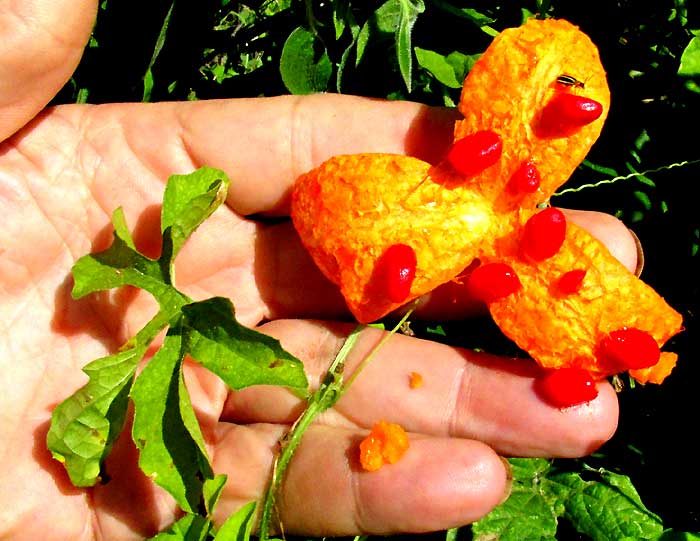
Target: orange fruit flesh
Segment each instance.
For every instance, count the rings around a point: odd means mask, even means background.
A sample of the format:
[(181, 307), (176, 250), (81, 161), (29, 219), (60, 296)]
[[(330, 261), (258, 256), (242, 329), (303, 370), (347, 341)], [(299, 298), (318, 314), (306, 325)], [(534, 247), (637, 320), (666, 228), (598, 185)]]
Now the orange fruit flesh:
[[(470, 178), (461, 177), (447, 162), (433, 166), (411, 157), (381, 154), (361, 154), (335, 157), (297, 179), (292, 194), (292, 218), (302, 241), (326, 276), (338, 284), (354, 317), (361, 322), (373, 322), (413, 299), (457, 278), (473, 261), (506, 263), (512, 266), (523, 284), (519, 292), (489, 304), (489, 308), (500, 329), (545, 368), (582, 367), (599, 378), (619, 372), (595, 354), (602, 337), (612, 330), (631, 326), (649, 333), (661, 347), (682, 328), (682, 318), (657, 293), (622, 266), (602, 244), (583, 230), (568, 223), (563, 245), (554, 256), (534, 264), (521, 255), (520, 241), (524, 224), (578, 166), (600, 134), (610, 103), (605, 73), (594, 45), (586, 35), (565, 20), (530, 20), (521, 27), (503, 31), (474, 66), (464, 84), (460, 106), (464, 118), (455, 125), (455, 140), (486, 129), (495, 132), (502, 140), (502, 154), (496, 163)], [(574, 93), (603, 106), (600, 117), (564, 136), (545, 133), (540, 128), (543, 109), (560, 93)], [(397, 303), (388, 298), (377, 279), (377, 263), (389, 245), (406, 244), (416, 252), (416, 273), (407, 298)], [(511, 177), (526, 161), (536, 166), (542, 180), (534, 193), (513, 194), (507, 187)], [(655, 367), (629, 372), (641, 382), (661, 383), (675, 364), (675, 355), (664, 353)], [(566, 295), (556, 290), (555, 283), (564, 273), (578, 268), (587, 270), (579, 290)], [(564, 84), (560, 81), (575, 80), (581, 84)]]

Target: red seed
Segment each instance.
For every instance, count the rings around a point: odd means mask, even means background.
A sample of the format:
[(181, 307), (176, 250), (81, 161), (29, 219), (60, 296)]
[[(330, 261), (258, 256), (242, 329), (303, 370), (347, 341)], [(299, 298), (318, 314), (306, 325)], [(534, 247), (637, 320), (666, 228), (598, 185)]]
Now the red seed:
[(564, 273), (559, 279), (557, 286), (560, 292), (567, 295), (573, 294), (579, 291), (581, 287), (587, 271), (584, 269), (576, 269)]
[(475, 176), (494, 164), (500, 159), (502, 152), (502, 142), (500, 136), (494, 132), (489, 130), (482, 130), (469, 135), (455, 142), (448, 153), (446, 158), (455, 171), (467, 177)]
[(600, 103), (587, 97), (565, 92), (558, 92), (543, 109), (538, 128), (543, 137), (559, 137), (571, 135), (584, 126), (593, 122), (601, 116), (603, 109)]
[(600, 344), (600, 358), (624, 370), (647, 368), (656, 364), (660, 358), (660, 348), (655, 339), (648, 333), (636, 328), (626, 327), (612, 332), (603, 339)]
[(539, 172), (532, 161), (526, 161), (517, 169), (511, 177), (507, 188), (514, 194), (530, 194), (536, 192), (540, 185), (541, 179)]
[(467, 286), (474, 297), (486, 303), (489, 303), (503, 298), (516, 292), (522, 287), (520, 281), (512, 267), (504, 263), (495, 262), (482, 265), (476, 268), (470, 275), (467, 282)]
[(597, 397), (598, 391), (595, 382), (589, 372), (580, 368), (569, 367), (548, 371), (536, 381), (535, 386), (540, 395), (551, 405), (561, 408), (569, 407), (591, 401)]
[(404, 302), (410, 294), (411, 287), (415, 278), (417, 262), (416, 254), (412, 247), (405, 244), (395, 244), (388, 247), (378, 261), (378, 267), (380, 275), (380, 280), (383, 290), (390, 301), (396, 303)]
[(542, 261), (551, 257), (557, 253), (561, 247), (565, 238), (566, 232), (566, 219), (563, 213), (559, 210), (553, 207), (548, 207), (529, 218), (524, 227), (521, 239), (521, 245), (522, 253), (527, 257), (537, 261)]

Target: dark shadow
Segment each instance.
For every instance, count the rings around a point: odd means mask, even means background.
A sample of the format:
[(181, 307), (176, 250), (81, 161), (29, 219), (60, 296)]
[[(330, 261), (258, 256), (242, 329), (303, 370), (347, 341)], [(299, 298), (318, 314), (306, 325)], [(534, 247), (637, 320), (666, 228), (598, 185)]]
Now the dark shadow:
[(357, 435), (350, 438), (350, 444), (345, 451), (345, 455), (349, 470), (355, 474), (369, 473), (362, 468), (358, 451), (361, 443), (365, 436), (363, 435)]
[(131, 415), (104, 465), (104, 472), (107, 482), (94, 488), (93, 502), (100, 512), (106, 514), (144, 537), (149, 537), (158, 533), (160, 524), (153, 482), (142, 473), (138, 466), (138, 451), (131, 438)]
[(60, 493), (66, 496), (74, 496), (83, 493), (86, 489), (75, 487), (72, 483), (64, 467), (58, 460), (54, 459), (50, 451), (48, 450), (46, 438), (50, 427), (50, 419), (39, 425), (33, 432), (34, 443), (32, 449), (32, 456), (41, 469), (48, 473), (53, 479)]
[(50, 425), (50, 419), (35, 428), (32, 455), (37, 464), (52, 477), (59, 491), (66, 496), (74, 496), (92, 491), (90, 501), (97, 513), (106, 513), (135, 532), (145, 537), (149, 537), (158, 533), (159, 523), (153, 484), (138, 468), (138, 452), (131, 439), (131, 421), (129, 420), (104, 464), (101, 482), (92, 487), (78, 488), (73, 485), (63, 465), (53, 458), (45, 443)]
[(269, 319), (291, 318), (324, 319), (349, 319), (349, 312), (337, 286), (325, 277), (310, 255), (303, 246), (299, 237), (290, 220), (283, 220), (270, 223), (261, 223), (255, 241), (254, 264), (254, 274), (257, 288), (261, 298), (269, 310)]
[(455, 109), (447, 108), (430, 108), (426, 106), (422, 108), (413, 120), (406, 134), (405, 147), (407, 154), (434, 165), (439, 163), (445, 156), (453, 142), (453, 136), (454, 123), (461, 118), (461, 114)]

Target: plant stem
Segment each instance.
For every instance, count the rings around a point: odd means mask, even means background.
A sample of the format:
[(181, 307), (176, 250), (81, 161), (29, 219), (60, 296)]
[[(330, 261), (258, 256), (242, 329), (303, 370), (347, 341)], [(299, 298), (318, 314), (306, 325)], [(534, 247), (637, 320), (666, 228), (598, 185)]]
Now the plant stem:
[(301, 441), (302, 435), (317, 416), (335, 403), (338, 397), (328, 395), (332, 394), (338, 394), (340, 389), (335, 387), (340, 383), (346, 358), (354, 346), (364, 325), (358, 325), (347, 338), (328, 370), (324, 381), (316, 392), (312, 394), (304, 411), (292, 426), (281, 442), (281, 450), (273, 468), (272, 477), (265, 495), (261, 516), (259, 537), (260, 541), (268, 541), (270, 523), (277, 493), (287, 467), (293, 455)]
[(281, 441), (281, 450), (273, 468), (272, 476), (264, 498), (260, 521), (259, 534), (259, 541), (268, 541), (271, 522), (277, 494), (287, 468), (305, 432), (319, 414), (334, 406), (362, 371), (381, 348), (402, 326), (414, 310), (415, 304), (401, 319), (370, 351), (358, 366), (345, 384), (343, 384), (342, 375), (347, 357), (354, 347), (366, 325), (357, 325), (349, 335), (327, 371), (325, 377), (318, 390), (311, 395), (306, 408)]

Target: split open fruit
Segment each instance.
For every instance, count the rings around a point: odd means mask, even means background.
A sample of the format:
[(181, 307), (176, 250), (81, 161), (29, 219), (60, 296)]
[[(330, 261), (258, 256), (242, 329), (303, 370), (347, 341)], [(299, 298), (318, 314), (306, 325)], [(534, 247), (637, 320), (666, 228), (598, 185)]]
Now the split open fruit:
[(501, 32), (469, 73), (464, 85), (459, 109), (464, 118), (456, 123), (454, 145), (443, 161), (435, 166), (411, 157), (383, 153), (336, 156), (296, 180), (292, 197), (292, 218), (303, 243), (325, 275), (339, 285), (351, 311), (359, 322), (371, 322), (446, 282), (456, 280), (469, 265), (479, 264), (464, 284), (486, 303), (500, 329), (545, 369), (582, 369), (595, 380), (628, 370), (637, 381), (661, 383), (676, 363), (676, 353), (660, 352), (665, 343), (682, 329), (682, 318), (659, 295), (616, 260), (604, 245), (584, 230), (567, 221), (564, 214), (553, 208), (540, 208), (581, 162), (599, 135), (611, 103), (606, 78), (595, 44), (577, 27), (563, 20), (530, 20), (522, 26)]

